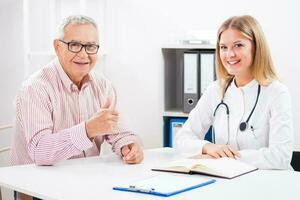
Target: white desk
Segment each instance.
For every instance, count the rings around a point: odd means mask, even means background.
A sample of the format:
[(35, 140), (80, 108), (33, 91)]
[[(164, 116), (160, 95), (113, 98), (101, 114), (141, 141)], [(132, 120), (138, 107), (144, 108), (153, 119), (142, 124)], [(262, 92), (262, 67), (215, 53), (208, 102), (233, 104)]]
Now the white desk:
[[(133, 181), (143, 177), (165, 172), (156, 172), (149, 170), (154, 166), (158, 166), (165, 162), (178, 159), (173, 149), (167, 148), (145, 150), (145, 159), (143, 163), (138, 165), (125, 165), (116, 155), (112, 155), (100, 157), (94, 157), (64, 161), (54, 166), (41, 166), (29, 165), (0, 168), (0, 185), (15, 190), (25, 193), (47, 200), (91, 200), (102, 199), (127, 200), (164, 199), (164, 197), (160, 197), (144, 194), (116, 191), (112, 190), (112, 187), (129, 181)], [(231, 180), (221, 179), (217, 179), (216, 183), (166, 198), (169, 199), (221, 199), (240, 200), (279, 199), (300, 200), (300, 173), (291, 171), (267, 170), (259, 170)]]

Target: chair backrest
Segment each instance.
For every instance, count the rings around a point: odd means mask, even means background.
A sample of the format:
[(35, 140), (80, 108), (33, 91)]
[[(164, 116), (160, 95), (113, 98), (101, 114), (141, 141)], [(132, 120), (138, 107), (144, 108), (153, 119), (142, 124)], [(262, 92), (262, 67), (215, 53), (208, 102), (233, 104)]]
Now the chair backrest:
[[(0, 145), (0, 167), (9, 165), (10, 155), (10, 151), (11, 147), (10, 146), (6, 146), (2, 147)], [(2, 138), (6, 136), (3, 134), (7, 134), (10, 132), (7, 130), (12, 128), (12, 125), (0, 125), (0, 138)], [(1, 187), (0, 188), (0, 200), (2, 200)], [(3, 196), (4, 195), (8, 192), (4, 192)], [(4, 197), (3, 197), (3, 199), (8, 199)]]
[(10, 150), (11, 149), (10, 145), (10, 141), (11, 135), (12, 125), (0, 125), (0, 140), (2, 140), (0, 146), (0, 167), (3, 166), (7, 166), (9, 164)]
[(293, 168), (295, 171), (299, 171), (300, 173), (300, 152), (298, 151), (294, 151), (293, 154), (291, 164)]

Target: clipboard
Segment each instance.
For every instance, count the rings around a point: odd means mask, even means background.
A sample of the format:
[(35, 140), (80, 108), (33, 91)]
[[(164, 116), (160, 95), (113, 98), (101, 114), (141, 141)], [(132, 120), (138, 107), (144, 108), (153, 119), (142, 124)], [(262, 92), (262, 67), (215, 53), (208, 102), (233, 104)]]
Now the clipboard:
[(189, 176), (174, 174), (160, 174), (152, 177), (144, 178), (135, 182), (120, 186), (113, 187), (113, 191), (114, 190), (129, 192), (134, 192), (147, 194), (165, 197), (168, 197), (174, 195), (194, 189), (208, 185), (215, 182), (215, 179), (209, 179), (197, 176)]

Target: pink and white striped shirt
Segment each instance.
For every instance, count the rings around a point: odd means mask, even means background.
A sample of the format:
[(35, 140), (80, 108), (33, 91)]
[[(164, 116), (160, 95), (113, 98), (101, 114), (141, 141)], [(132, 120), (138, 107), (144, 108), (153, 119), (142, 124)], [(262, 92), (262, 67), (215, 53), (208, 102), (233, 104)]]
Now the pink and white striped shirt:
[(91, 72), (83, 81), (81, 90), (70, 80), (57, 59), (56, 59), (39, 71), (34, 74), (25, 82), (16, 98), (16, 109), (15, 132), (12, 145), (12, 153), (11, 158), (12, 165), (16, 165), (34, 163), (38, 165), (52, 165), (62, 160), (82, 157), (100, 155), (101, 145), (105, 140), (112, 145), (112, 150), (119, 155), (121, 155), (121, 147), (134, 142), (138, 142), (138, 138), (131, 132), (125, 128), (119, 126), (114, 130), (112, 135), (100, 136), (95, 137), (92, 141), (87, 137), (85, 126), (85, 121), (101, 109), (101, 105), (108, 99), (112, 102), (109, 108), (115, 108), (116, 102), (116, 93), (111, 83), (101, 75)]

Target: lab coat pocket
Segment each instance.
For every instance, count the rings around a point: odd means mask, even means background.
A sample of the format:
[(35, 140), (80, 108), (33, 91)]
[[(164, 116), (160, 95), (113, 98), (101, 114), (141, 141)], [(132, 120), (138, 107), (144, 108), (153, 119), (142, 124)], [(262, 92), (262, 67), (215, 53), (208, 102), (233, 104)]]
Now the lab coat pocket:
[(244, 143), (247, 149), (258, 149), (267, 146), (268, 142), (267, 137), (268, 139), (269, 125), (270, 124), (266, 123), (256, 127), (255, 126), (251, 127), (246, 131), (243, 133), (241, 134), (244, 134)]

